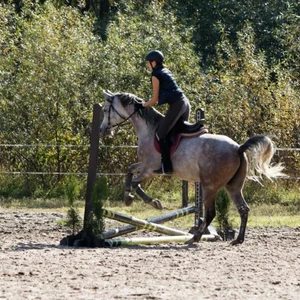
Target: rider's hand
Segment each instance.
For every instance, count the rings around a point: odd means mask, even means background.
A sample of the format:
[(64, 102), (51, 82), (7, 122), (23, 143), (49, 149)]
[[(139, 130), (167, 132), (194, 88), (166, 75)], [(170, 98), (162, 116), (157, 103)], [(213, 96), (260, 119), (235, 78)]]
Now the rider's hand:
[(135, 103), (135, 109), (138, 110), (143, 110), (144, 108), (143, 103)]

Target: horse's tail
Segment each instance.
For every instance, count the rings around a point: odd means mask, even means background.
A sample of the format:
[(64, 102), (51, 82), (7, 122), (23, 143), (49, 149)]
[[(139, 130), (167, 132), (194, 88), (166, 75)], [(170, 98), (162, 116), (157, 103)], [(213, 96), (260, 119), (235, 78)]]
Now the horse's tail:
[[(285, 177), (286, 175), (282, 172), (284, 168), (281, 162), (275, 165), (271, 165), (271, 161), (275, 153), (275, 149), (272, 140), (266, 136), (261, 135), (255, 136), (250, 138), (243, 144), (239, 147), (238, 151), (241, 158), (242, 159), (244, 151), (248, 153), (247, 157), (249, 161), (249, 171), (250, 175), (249, 178), (260, 182), (261, 175), (264, 175), (271, 180), (278, 177)], [(255, 175), (259, 173), (259, 176)]]

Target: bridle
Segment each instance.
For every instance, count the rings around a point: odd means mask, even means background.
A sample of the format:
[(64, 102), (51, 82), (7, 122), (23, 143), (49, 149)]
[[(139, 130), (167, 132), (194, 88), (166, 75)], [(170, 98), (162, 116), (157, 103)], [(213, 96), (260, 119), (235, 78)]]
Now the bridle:
[[(124, 123), (130, 119), (139, 109), (137, 108), (135, 108), (133, 112), (127, 117), (126, 117), (121, 114), (115, 109), (113, 105), (113, 102), (114, 96), (111, 100), (107, 99), (106, 99), (110, 104), (108, 112), (108, 129), (115, 127), (119, 127), (125, 125)], [(114, 111), (117, 115), (123, 119), (121, 122), (113, 125), (110, 124), (110, 119), (111, 111)]]

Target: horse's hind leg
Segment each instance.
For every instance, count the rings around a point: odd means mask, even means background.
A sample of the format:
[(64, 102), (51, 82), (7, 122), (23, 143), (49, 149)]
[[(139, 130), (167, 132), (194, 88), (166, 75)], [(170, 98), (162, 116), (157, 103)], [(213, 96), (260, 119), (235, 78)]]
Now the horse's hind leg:
[(191, 244), (194, 242), (199, 242), (202, 236), (206, 230), (213, 220), (216, 215), (215, 203), (215, 199), (217, 191), (213, 190), (214, 191), (210, 191), (204, 188), (203, 189), (203, 197), (204, 201), (205, 215), (203, 221), (194, 235), (193, 238), (186, 242), (186, 244)]
[(226, 186), (228, 193), (232, 199), (236, 206), (240, 216), (241, 220), (239, 232), (237, 239), (230, 244), (235, 245), (240, 244), (244, 242), (246, 228), (247, 226), (249, 208), (246, 202), (243, 197), (241, 188), (239, 188), (229, 185), (230, 186)]
[(240, 166), (238, 170), (234, 176), (226, 186), (226, 190), (233, 201), (240, 215), (241, 221), (239, 232), (237, 239), (230, 244), (235, 245), (240, 244), (244, 242), (246, 227), (247, 227), (248, 217), (249, 208), (243, 196), (242, 191), (247, 171), (247, 159), (244, 155), (244, 159), (241, 162)]

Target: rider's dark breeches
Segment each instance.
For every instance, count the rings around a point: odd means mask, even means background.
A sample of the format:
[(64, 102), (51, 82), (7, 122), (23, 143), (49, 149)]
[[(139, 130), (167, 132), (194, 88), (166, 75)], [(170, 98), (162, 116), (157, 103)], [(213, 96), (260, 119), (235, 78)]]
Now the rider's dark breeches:
[(181, 99), (169, 104), (169, 107), (163, 120), (160, 124), (157, 131), (157, 135), (159, 139), (164, 139), (179, 119), (183, 121), (188, 121), (190, 114), (190, 104), (188, 100), (189, 99), (183, 98)]

